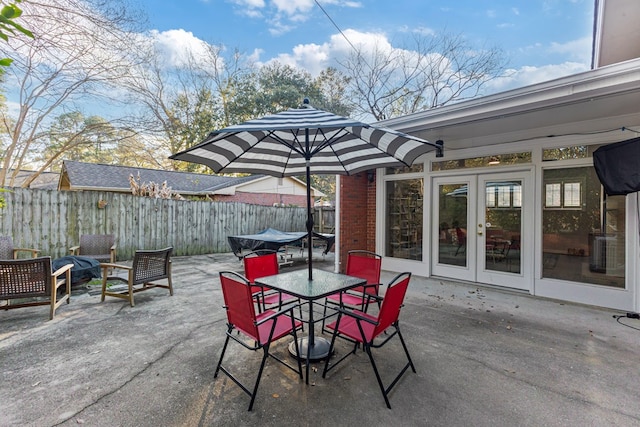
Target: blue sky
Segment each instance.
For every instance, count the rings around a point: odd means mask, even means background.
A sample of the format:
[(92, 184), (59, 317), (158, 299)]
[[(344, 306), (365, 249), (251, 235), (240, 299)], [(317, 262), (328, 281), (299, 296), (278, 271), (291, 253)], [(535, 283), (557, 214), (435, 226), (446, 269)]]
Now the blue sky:
[[(460, 33), (478, 47), (496, 46), (502, 49), (508, 59), (511, 77), (494, 82), (493, 92), (540, 82), (586, 70), (590, 68), (594, 0), (342, 0), (318, 0), (326, 11), (354, 45), (377, 39), (398, 48), (412, 32), (437, 34), (441, 32)], [(148, 30), (170, 49), (178, 49), (199, 39), (250, 54), (260, 63), (274, 59), (306, 69), (312, 74), (329, 65), (345, 46), (345, 41), (334, 25), (313, 0), (138, 0), (139, 7), (148, 15)]]

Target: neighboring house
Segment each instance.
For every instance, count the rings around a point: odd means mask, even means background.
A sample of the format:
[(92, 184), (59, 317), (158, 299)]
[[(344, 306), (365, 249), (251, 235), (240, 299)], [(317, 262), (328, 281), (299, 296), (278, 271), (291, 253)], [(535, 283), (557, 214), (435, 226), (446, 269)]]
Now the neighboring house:
[(338, 178), (338, 258), (343, 266), (347, 250), (370, 249), (384, 255), (383, 268), (393, 271), (409, 271), (421, 276), (434, 276), (502, 287), (539, 296), (630, 311), (640, 311), (639, 225), (640, 203), (637, 192), (626, 196), (606, 196), (596, 175), (591, 154), (600, 146), (640, 136), (640, 9), (638, 0), (597, 0), (592, 71), (380, 122), (379, 124), (433, 141), (444, 140), (444, 158), (429, 154), (401, 173), (388, 174), (378, 169), (373, 183), (365, 175)]
[[(42, 172), (30, 183), (29, 188), (36, 189), (43, 189), (48, 190), (57, 189), (60, 174), (55, 172)], [(19, 170), (11, 186), (12, 187), (22, 187), (23, 183), (35, 173), (33, 171)], [(10, 170), (7, 176), (7, 183), (9, 182), (14, 171), (15, 170)]]
[[(306, 187), (304, 182), (292, 177), (281, 178), (259, 175), (240, 177), (233, 177), (151, 169), (112, 165), (86, 163), (64, 160), (57, 189), (63, 191), (101, 191), (131, 193), (130, 176), (142, 183), (154, 183), (162, 185), (165, 181), (172, 191), (184, 197), (198, 197), (214, 201), (237, 202), (270, 206), (279, 205), (287, 205), (306, 206)], [(322, 197), (324, 194), (312, 188), (312, 197)]]

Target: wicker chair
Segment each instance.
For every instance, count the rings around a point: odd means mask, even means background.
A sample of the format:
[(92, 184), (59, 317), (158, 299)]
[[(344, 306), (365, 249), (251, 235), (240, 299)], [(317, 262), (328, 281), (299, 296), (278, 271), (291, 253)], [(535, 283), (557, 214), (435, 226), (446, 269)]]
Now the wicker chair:
[[(110, 296), (128, 300), (131, 306), (134, 307), (134, 294), (143, 291), (157, 287), (168, 289), (171, 295), (173, 295), (173, 290), (171, 276), (171, 263), (170, 258), (173, 248), (169, 247), (161, 250), (139, 250), (135, 252), (132, 266), (128, 266), (111, 263), (101, 263), (103, 281), (102, 288), (101, 301), (105, 301), (105, 296)], [(120, 281), (128, 284), (128, 289), (123, 291), (107, 291), (107, 283), (110, 281)], [(111, 270), (126, 270), (128, 273), (126, 277), (122, 277), (117, 275), (108, 275)], [(159, 280), (167, 280), (167, 284), (152, 283)]]
[(14, 248), (12, 237), (6, 236), (0, 236), (0, 259), (4, 260), (7, 259), (18, 259), (20, 252), (28, 252), (31, 254), (31, 258), (35, 258), (38, 256), (39, 250), (28, 248)]
[(70, 254), (76, 256), (80, 255), (81, 256), (96, 259), (97, 261), (115, 263), (116, 261), (116, 247), (114, 234), (85, 234), (80, 236), (80, 244), (70, 248)]
[[(54, 272), (51, 271), (51, 259), (49, 256), (29, 259), (9, 260), (0, 260), (0, 300), (7, 300), (7, 304), (1, 307), (5, 310), (38, 305), (50, 305), (50, 321), (54, 317), (56, 309), (64, 302), (70, 303), (71, 283), (71, 270), (73, 264), (64, 265)], [(58, 288), (64, 288), (63, 296), (58, 297)], [(11, 304), (13, 299), (20, 301), (16, 304)]]

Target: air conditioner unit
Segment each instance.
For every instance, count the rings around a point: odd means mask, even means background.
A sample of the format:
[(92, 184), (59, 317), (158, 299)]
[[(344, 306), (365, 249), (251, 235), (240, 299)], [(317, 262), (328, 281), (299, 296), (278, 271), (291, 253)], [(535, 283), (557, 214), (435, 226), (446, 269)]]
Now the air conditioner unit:
[(618, 254), (617, 241), (617, 237), (614, 235), (609, 235), (604, 234), (600, 235), (594, 235), (593, 237), (590, 256), (590, 271), (605, 273), (611, 271), (619, 265), (617, 258)]

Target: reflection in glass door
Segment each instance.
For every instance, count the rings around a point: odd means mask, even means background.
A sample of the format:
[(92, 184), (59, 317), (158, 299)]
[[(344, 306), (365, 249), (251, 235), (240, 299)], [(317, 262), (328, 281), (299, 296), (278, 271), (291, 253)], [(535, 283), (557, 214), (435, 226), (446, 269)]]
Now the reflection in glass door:
[(526, 228), (524, 224), (533, 224), (533, 198), (531, 189), (527, 186), (528, 172), (480, 174), (466, 177), (438, 177), (433, 180), (433, 229), (432, 251), (435, 255), (432, 270), (434, 275), (529, 290), (532, 282), (532, 261), (525, 262), (532, 249), (533, 226)]
[(522, 180), (506, 180), (502, 181), (484, 181), (484, 224), (478, 223), (480, 236), (484, 225), (485, 270), (489, 270), (519, 274), (521, 270), (522, 217)]
[[(436, 261), (432, 266), (433, 274), (445, 277), (471, 281), (475, 280), (475, 236), (473, 232), (475, 220), (475, 177), (434, 178), (433, 185), (433, 198), (434, 202), (433, 211), (433, 231), (432, 250)], [(472, 188), (471, 193), (468, 188)], [(471, 234), (467, 231), (471, 229)]]
[(459, 184), (438, 185), (439, 211), (439, 226), (438, 263), (460, 266), (467, 266), (467, 240), (468, 184)]

